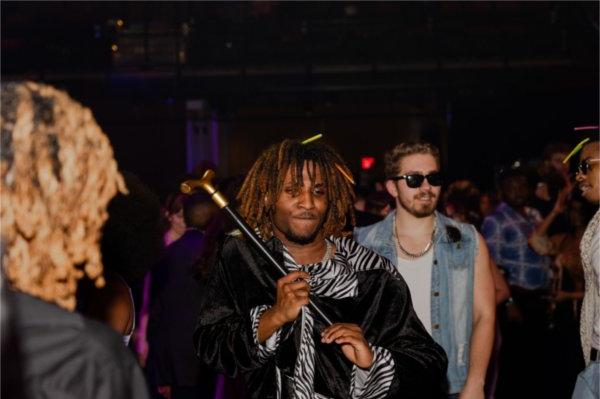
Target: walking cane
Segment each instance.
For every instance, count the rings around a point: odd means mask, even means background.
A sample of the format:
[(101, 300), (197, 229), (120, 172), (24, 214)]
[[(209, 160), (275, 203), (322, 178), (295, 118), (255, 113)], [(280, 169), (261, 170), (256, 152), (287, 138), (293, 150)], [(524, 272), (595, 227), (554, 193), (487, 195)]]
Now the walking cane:
[[(195, 180), (188, 180), (182, 183), (180, 188), (182, 193), (189, 194), (199, 188), (201, 188), (207, 192), (220, 209), (224, 210), (237, 226), (250, 240), (256, 249), (264, 256), (266, 260), (278, 270), (282, 276), (288, 275), (286, 269), (277, 261), (263, 242), (237, 212), (233, 208), (228, 205), (228, 201), (220, 192), (216, 190), (212, 184), (212, 180), (215, 175), (214, 171), (208, 169), (203, 175), (201, 179)], [(333, 324), (329, 318), (325, 314), (310, 298), (309, 301), (309, 307), (329, 326)]]

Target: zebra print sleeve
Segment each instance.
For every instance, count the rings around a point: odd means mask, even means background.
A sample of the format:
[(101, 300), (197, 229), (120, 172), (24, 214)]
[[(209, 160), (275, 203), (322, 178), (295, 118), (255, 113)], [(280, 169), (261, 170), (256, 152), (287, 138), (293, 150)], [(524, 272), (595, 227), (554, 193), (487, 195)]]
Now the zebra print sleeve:
[(255, 307), (250, 310), (250, 316), (252, 324), (252, 330), (254, 341), (257, 347), (257, 354), (260, 360), (265, 360), (270, 357), (274, 354), (279, 344), (281, 332), (280, 328), (279, 330), (278, 330), (266, 340), (264, 344), (259, 343), (258, 338), (258, 328), (261, 316), (264, 312), (270, 308), (269, 306), (265, 305), (261, 305)]
[(364, 370), (354, 365), (351, 378), (351, 389), (350, 393), (352, 399), (371, 399), (384, 398), (388, 391), (394, 377), (395, 367), (394, 361), (390, 352), (382, 347), (372, 346), (374, 354), (374, 362), (370, 369)]

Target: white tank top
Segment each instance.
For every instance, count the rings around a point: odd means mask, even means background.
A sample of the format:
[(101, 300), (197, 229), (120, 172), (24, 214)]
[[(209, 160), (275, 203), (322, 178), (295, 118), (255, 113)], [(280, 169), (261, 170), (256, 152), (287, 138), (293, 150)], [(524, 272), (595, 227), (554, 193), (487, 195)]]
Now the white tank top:
[(397, 259), (398, 270), (408, 285), (411, 295), (413, 307), (417, 315), (425, 327), (427, 332), (431, 334), (431, 280), (433, 257), (434, 249), (432, 248), (428, 253), (421, 257), (411, 260), (402, 258), (398, 256)]

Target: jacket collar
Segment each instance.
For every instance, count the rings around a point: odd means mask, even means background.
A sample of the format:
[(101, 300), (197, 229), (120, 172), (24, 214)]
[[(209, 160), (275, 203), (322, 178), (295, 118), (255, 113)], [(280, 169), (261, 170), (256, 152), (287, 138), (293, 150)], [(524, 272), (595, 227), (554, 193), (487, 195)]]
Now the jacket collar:
[[(394, 254), (396, 250), (393, 239), (394, 235), (393, 234), (395, 227), (395, 215), (396, 211), (395, 210), (389, 213), (384, 220), (380, 222), (380, 227), (378, 228), (375, 236), (376, 242), (381, 242), (383, 247), (393, 251)], [(434, 211), (436, 219), (436, 230), (434, 234), (434, 243), (443, 243), (445, 244), (453, 242), (447, 234), (447, 229), (449, 226), (456, 227), (456, 222), (440, 213), (438, 211)]]

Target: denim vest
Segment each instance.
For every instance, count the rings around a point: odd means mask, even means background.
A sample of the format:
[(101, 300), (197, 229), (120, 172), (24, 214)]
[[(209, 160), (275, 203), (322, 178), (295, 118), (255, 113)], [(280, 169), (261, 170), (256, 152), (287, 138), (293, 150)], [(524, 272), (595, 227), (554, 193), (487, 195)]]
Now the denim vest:
[[(472, 329), (473, 307), (474, 265), (477, 248), (476, 229), (471, 225), (457, 222), (436, 212), (437, 226), (434, 238), (434, 254), (431, 281), (431, 322), (433, 339), (445, 349), (448, 359), (448, 393), (460, 392), (466, 380), (469, 363), (470, 340)], [(387, 258), (397, 267), (397, 255), (393, 232), (394, 226), (394, 211), (382, 221), (370, 226), (355, 228), (354, 239), (364, 246)]]

